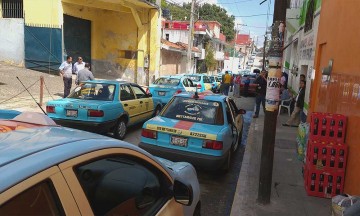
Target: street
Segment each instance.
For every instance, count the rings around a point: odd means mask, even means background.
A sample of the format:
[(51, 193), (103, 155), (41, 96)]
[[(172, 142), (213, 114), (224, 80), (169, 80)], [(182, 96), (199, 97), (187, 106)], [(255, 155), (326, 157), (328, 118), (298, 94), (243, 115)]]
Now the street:
[[(241, 166), (246, 143), (249, 128), (252, 118), (252, 114), (255, 102), (255, 97), (242, 97), (236, 100), (237, 106), (246, 110), (247, 112), (244, 116), (244, 130), (242, 140), (242, 145), (233, 156), (231, 169), (226, 174), (220, 174), (216, 172), (210, 172), (197, 169), (198, 179), (200, 183), (201, 191), (202, 211), (202, 215), (216, 216), (219, 215), (230, 215), (231, 209)], [(140, 141), (142, 123), (129, 129), (124, 141), (137, 145)]]

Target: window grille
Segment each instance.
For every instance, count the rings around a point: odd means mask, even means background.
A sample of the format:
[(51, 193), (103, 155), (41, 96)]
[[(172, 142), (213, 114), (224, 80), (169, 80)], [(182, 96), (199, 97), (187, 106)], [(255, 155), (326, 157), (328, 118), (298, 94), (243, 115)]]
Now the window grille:
[(23, 0), (0, 0), (1, 3), (2, 15), (3, 18), (24, 18), (23, 13)]

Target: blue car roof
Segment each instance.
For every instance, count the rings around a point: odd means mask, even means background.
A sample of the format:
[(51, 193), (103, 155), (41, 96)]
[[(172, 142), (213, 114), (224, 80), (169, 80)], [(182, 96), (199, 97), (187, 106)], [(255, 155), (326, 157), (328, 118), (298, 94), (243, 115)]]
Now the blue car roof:
[(84, 81), (87, 83), (97, 83), (112, 84), (116, 84), (114, 85), (119, 84), (131, 83), (126, 81), (110, 80), (90, 80), (88, 81)]
[[(227, 96), (219, 94), (207, 93), (198, 93), (199, 97), (200, 97), (199, 99), (214, 101), (223, 102), (226, 98)], [(192, 98), (194, 97), (194, 93), (184, 92), (186, 93), (181, 93), (174, 96), (175, 97), (179, 97)]]
[[(107, 137), (91, 133), (69, 128), (54, 126), (44, 126), (31, 128), (15, 130), (10, 132), (0, 133), (0, 138), (1, 142), (0, 147), (0, 193), (23, 180), (28, 178), (41, 171), (80, 155), (94, 151), (109, 148), (122, 148), (131, 149), (142, 153), (152, 158), (155, 158), (148, 153), (134, 145)], [(161, 163), (161, 165), (166, 169)]]
[(177, 75), (165, 75), (167, 76), (162, 76), (159, 78), (176, 78), (180, 79), (184, 77), (183, 76)]

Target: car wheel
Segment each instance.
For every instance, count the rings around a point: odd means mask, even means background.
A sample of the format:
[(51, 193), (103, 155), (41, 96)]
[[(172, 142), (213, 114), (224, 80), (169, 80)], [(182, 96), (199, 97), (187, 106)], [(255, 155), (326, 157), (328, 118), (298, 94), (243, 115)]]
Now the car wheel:
[(230, 170), (231, 162), (232, 153), (233, 149), (230, 149), (225, 163), (224, 164), (222, 170), (223, 173), (226, 173)]
[(153, 117), (154, 117), (158, 115), (159, 115), (159, 114), (161, 111), (161, 107), (159, 106), (157, 106), (154, 112)]
[(200, 202), (199, 202), (196, 207), (194, 211), (193, 216), (201, 216), (201, 206)]
[(126, 122), (124, 118), (121, 118), (118, 122), (115, 128), (114, 133), (114, 137), (118, 139), (123, 140), (125, 137), (127, 128), (126, 126)]

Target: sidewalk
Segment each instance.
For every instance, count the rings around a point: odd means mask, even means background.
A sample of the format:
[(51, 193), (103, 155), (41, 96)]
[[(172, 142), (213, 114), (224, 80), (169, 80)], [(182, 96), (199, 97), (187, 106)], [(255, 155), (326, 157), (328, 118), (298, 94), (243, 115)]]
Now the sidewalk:
[(264, 125), (264, 115), (261, 110), (259, 118), (253, 120), (250, 126), (246, 148), (238, 181), (231, 212), (232, 216), (310, 216), (325, 216), (330, 215), (331, 200), (307, 196), (304, 186), (302, 174), (302, 163), (297, 159), (296, 150), (296, 142), (297, 128), (285, 127), (280, 125), (287, 120), (288, 116), (284, 113), (278, 117), (274, 156), (271, 202), (269, 205), (261, 205), (256, 202), (258, 191), (260, 160), (262, 144), (262, 137)]

